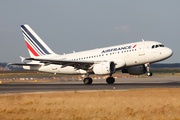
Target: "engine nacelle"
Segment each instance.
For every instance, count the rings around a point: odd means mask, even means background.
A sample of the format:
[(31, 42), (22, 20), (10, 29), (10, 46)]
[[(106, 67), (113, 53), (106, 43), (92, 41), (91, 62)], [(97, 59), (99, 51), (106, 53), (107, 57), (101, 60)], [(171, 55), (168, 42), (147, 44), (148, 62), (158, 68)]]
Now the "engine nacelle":
[(146, 67), (144, 65), (140, 65), (138, 66), (128, 67), (127, 69), (123, 69), (122, 72), (123, 73), (129, 73), (131, 75), (138, 75), (143, 74), (147, 72)]
[(111, 74), (115, 73), (115, 66), (114, 62), (101, 62), (103, 63), (95, 64), (93, 68), (93, 72), (96, 74), (103, 75), (107, 74)]

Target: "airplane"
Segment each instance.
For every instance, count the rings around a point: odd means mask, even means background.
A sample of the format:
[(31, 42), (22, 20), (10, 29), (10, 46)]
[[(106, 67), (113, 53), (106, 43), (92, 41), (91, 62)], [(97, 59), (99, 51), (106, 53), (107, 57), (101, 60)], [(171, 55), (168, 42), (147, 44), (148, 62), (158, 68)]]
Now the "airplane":
[[(116, 71), (120, 70), (124, 73), (129, 73), (130, 75), (134, 75), (147, 74), (147, 76), (152, 76), (152, 72), (150, 70), (150, 64), (164, 60), (172, 56), (173, 52), (170, 48), (164, 46), (162, 43), (154, 41), (144, 41), (142, 38), (142, 41), (119, 45), (108, 47), (101, 48), (79, 52), (75, 52), (67, 54), (60, 55), (53, 52), (43, 41), (30, 27), (29, 25), (25, 24), (20, 26), (28, 49), (30, 56), (29, 58), (25, 58), (20, 56), (22, 62), (20, 63), (11, 63), (11, 65), (22, 65), (24, 69), (29, 70), (33, 70), (45, 72), (67, 74), (76, 74), (87, 75), (83, 80), (84, 84), (92, 84), (93, 80), (88, 76), (92, 74), (101, 75), (108, 75), (109, 77), (105, 79), (108, 84), (112, 84), (116, 81), (112, 76)], [(30, 60), (31, 62), (26, 63), (22, 63), (25, 60)]]

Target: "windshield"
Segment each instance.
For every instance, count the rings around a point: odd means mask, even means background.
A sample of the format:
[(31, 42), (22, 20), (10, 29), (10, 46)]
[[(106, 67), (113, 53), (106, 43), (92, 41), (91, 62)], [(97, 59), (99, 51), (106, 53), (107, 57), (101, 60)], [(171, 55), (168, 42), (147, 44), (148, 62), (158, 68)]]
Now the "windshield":
[(166, 47), (162, 44), (157, 44), (159, 45), (152, 45), (152, 49), (160, 47)]

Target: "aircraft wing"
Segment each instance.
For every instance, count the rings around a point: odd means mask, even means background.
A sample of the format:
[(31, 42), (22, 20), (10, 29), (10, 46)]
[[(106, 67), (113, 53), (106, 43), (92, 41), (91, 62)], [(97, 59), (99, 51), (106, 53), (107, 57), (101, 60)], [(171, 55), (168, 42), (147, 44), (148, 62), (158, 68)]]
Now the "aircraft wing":
[(53, 64), (62, 65), (62, 68), (68, 66), (72, 66), (78, 69), (82, 69), (87, 70), (94, 64), (96, 63), (105, 62), (105, 60), (101, 61), (92, 61), (78, 60), (73, 61), (75, 60), (69, 60), (55, 59), (50, 59), (36, 58), (25, 58), (25, 60), (27, 60), (40, 61), (40, 63), (44, 63), (46, 65)]
[(27, 66), (41, 66), (41, 64), (34, 64), (22, 63), (9, 63), (9, 65), (14, 65)]

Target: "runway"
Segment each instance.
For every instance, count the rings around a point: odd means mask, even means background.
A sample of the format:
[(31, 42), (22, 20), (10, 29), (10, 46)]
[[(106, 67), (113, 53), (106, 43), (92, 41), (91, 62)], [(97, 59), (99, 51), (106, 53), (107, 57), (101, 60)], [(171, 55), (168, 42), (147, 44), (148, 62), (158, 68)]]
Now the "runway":
[(0, 84), (0, 94), (14, 93), (18, 93), (37, 92), (44, 92), (63, 91), (77, 91), (96, 90), (124, 90), (133, 89), (152, 88), (179, 88), (180, 86), (180, 78), (178, 77), (170, 76), (170, 77), (150, 78), (117, 78), (115, 83), (113, 84), (107, 84), (105, 80), (106, 79), (102, 79), (94, 80), (93, 83), (94, 84), (88, 85), (83, 84), (83, 81), (75, 80), (68, 80), (64, 81), (64, 80), (56, 82), (50, 82), (24, 83), (16, 83)]

